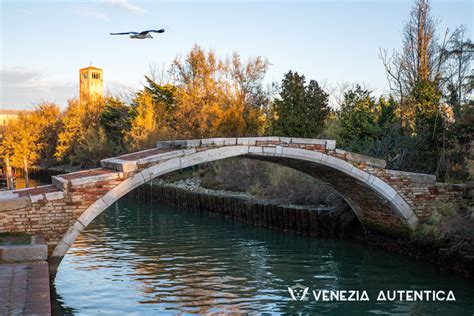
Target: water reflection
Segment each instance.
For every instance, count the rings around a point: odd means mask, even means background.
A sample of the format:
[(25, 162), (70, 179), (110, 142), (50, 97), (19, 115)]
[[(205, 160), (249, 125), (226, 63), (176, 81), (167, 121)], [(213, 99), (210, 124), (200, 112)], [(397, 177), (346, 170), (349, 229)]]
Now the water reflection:
[[(26, 182), (24, 178), (18, 177), (15, 180), (15, 189), (21, 189), (26, 188)], [(29, 187), (35, 187), (40, 186), (46, 184), (44, 181), (33, 179), (29, 179)], [(7, 188), (7, 186), (6, 181), (1, 181), (0, 184), (0, 190), (4, 189), (5, 191)]]
[[(56, 279), (57, 292), (62, 296), (61, 304), (81, 315), (113, 314), (194, 313), (236, 312), (323, 313), (349, 314), (360, 313), (436, 313), (464, 314), (474, 309), (474, 287), (466, 280), (454, 276), (439, 274), (434, 267), (373, 249), (357, 242), (314, 239), (279, 233), (271, 230), (234, 223), (222, 218), (199, 214), (131, 199), (126, 199), (102, 214), (79, 237), (61, 264)], [(305, 284), (313, 290), (358, 289), (368, 290), (372, 302), (292, 302), (286, 288), (297, 283)], [(457, 303), (411, 302), (375, 302), (376, 292), (391, 289), (453, 289), (458, 299)]]

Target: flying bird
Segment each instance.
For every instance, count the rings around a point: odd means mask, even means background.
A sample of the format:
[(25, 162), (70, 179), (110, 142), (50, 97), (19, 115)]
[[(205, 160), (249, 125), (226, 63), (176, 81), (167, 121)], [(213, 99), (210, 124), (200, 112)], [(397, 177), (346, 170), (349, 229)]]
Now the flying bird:
[(129, 35), (130, 33), (130, 38), (133, 39), (140, 39), (153, 38), (150, 33), (163, 33), (166, 31), (163, 29), (159, 29), (161, 30), (148, 30), (140, 32), (130, 32), (114, 33), (110, 33), (110, 35)]

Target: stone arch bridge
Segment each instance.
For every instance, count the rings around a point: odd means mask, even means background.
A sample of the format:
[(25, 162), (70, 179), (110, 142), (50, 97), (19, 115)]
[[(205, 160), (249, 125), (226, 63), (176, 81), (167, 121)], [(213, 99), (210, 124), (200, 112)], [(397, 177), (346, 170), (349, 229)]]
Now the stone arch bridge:
[(335, 140), (326, 140), (278, 137), (246, 137), (242, 138), (220, 138), (158, 142), (156, 148), (103, 160), (100, 168), (53, 176), (52, 185), (0, 192), (0, 232), (21, 231), (43, 235), (47, 241), (50, 258), (62, 258), (80, 233), (91, 221), (124, 195), (148, 181), (170, 172), (203, 163), (234, 157), (252, 158), (279, 164), (299, 170), (328, 184), (341, 194), (353, 209), (361, 223), (367, 228), (393, 234), (408, 234), (416, 228), (419, 219), (430, 215), (436, 203), (446, 201), (462, 203), (462, 191), (460, 187), (436, 182), (434, 175), (418, 174), (385, 169), (386, 161), (337, 149)]

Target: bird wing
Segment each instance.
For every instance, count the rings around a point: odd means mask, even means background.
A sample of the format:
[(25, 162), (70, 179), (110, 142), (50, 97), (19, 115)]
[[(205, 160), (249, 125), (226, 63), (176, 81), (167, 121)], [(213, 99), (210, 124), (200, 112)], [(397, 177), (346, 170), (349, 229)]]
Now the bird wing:
[(110, 33), (110, 35), (124, 35), (133, 34), (135, 35), (140, 33), (137, 32), (123, 32), (119, 33)]
[(140, 34), (144, 35), (151, 32), (158, 33), (163, 33), (166, 31), (163, 29), (159, 29), (161, 30), (148, 30), (140, 32)]

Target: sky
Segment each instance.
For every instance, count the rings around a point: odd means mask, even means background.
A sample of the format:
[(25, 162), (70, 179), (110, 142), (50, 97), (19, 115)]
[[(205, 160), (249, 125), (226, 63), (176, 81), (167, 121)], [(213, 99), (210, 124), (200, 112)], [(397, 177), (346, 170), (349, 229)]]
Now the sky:
[[(391, 50), (401, 48), (401, 34), (404, 22), (408, 17), (413, 2), (400, 0), (358, 1), (342, 0), (328, 1), (158, 1), (119, 0), (47, 1), (0, 0), (0, 109), (30, 109), (40, 102), (54, 102), (64, 109), (68, 99), (78, 97), (79, 69), (91, 65), (104, 69), (105, 92), (121, 95), (140, 88), (151, 68), (168, 69), (173, 59), (185, 56), (196, 44), (207, 50), (212, 48), (220, 58), (229, 58), (234, 51), (238, 52), (244, 61), (260, 55), (271, 63), (264, 83), (279, 82), (289, 69), (306, 75), (307, 80), (314, 79), (330, 90), (344, 83), (360, 83), (378, 95), (389, 92), (383, 66), (378, 56), (380, 47)], [(440, 30), (452, 29), (461, 24), (466, 25), (471, 39), (474, 19), (473, 1), (440, 1), (432, 0), (432, 15), (440, 20)], [(137, 31), (164, 28), (166, 33), (153, 35), (155, 39), (133, 40), (125, 36), (110, 36), (110, 32)]]

